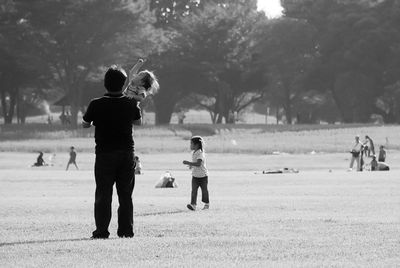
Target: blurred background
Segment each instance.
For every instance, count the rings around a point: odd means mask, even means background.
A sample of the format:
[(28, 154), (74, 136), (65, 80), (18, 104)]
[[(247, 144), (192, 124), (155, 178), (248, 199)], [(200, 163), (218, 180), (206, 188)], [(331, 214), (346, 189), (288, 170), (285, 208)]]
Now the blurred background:
[(148, 59), (145, 68), (155, 71), (161, 86), (159, 94), (141, 103), (147, 125), (184, 124), (325, 124), (342, 123), (400, 123), (400, 1), (394, 0), (281, 0), (146, 0), (0, 0), (0, 114), (6, 129), (12, 125), (36, 124), (62, 128), (76, 128), (90, 99), (104, 94), (102, 79), (107, 66), (118, 64), (129, 70), (139, 56)]

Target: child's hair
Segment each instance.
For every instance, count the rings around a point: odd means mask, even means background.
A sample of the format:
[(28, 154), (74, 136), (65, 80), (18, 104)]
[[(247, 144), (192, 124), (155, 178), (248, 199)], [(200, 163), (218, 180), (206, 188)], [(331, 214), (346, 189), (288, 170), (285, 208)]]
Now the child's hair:
[(200, 136), (194, 136), (191, 138), (191, 142), (196, 145), (198, 145), (199, 150), (205, 151), (204, 150), (204, 141), (202, 137)]
[(152, 71), (145, 70), (138, 73), (138, 74), (141, 78), (141, 80), (146, 91), (151, 92), (149, 93), (153, 95), (156, 94), (159, 89), (159, 84), (157, 78)]
[(127, 78), (127, 75), (125, 71), (121, 68), (115, 65), (112, 65), (107, 71), (105, 74), (104, 81), (104, 87), (110, 92), (117, 92), (122, 90), (124, 85)]
[(71, 150), (75, 149), (74, 146), (71, 146), (70, 148)]
[(381, 144), (380, 149), (384, 149), (384, 146), (382, 145)]
[(139, 160), (139, 157), (137, 156), (134, 157), (135, 160)]

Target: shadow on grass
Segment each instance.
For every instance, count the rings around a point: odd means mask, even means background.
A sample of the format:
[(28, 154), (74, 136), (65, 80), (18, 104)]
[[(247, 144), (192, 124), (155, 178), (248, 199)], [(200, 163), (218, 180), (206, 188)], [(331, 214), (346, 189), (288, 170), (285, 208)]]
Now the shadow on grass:
[[(71, 238), (69, 239), (53, 239), (41, 240), (23, 241), (16, 242), (0, 243), (0, 247), (9, 246), (19, 245), (38, 244), (52, 243), (65, 242), (69, 242), (86, 241), (90, 241), (95, 239), (87, 238)], [(119, 238), (108, 238), (108, 240), (112, 240), (117, 239)]]
[[(67, 242), (92, 241), (90, 240), (94, 240), (90, 238), (73, 238), (69, 239), (52, 239), (40, 240), (24, 241), (12, 242), (0, 243), (0, 247), (11, 246), (19, 245), (40, 244), (50, 243)], [(137, 214), (136, 217), (156, 216), (161, 215), (166, 215), (184, 213), (189, 211), (187, 210), (178, 210), (174, 211), (169, 211), (159, 212), (147, 213)], [(121, 238), (109, 238), (106, 240), (112, 240), (119, 239)]]
[(139, 217), (153, 216), (164, 215), (177, 214), (189, 212), (191, 211), (187, 210), (176, 210), (174, 211), (163, 211), (157, 212), (145, 213), (137, 214), (134, 216)]

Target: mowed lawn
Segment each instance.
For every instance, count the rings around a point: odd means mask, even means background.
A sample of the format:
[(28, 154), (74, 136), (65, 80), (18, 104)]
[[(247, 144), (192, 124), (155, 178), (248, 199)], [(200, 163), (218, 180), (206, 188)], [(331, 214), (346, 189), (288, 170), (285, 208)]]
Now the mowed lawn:
[[(94, 227), (93, 208), (94, 197), (93, 156), (89, 154), (77, 155), (81, 170), (63, 171), (66, 156), (58, 156), (56, 166), (35, 169), (27, 167), (35, 158), (35, 154), (0, 153), (0, 267), (150, 267), (217, 267), (252, 267), (280, 266), (319, 267), (323, 266), (398, 267), (400, 262), (400, 169), (396, 165), (391, 172), (346, 172), (348, 158), (339, 154), (325, 155), (288, 155), (268, 156), (224, 154), (209, 155), (211, 209), (207, 211), (187, 211), (186, 206), (190, 196), (190, 171), (180, 164), (183, 159), (188, 159), (188, 154), (143, 155), (145, 174), (137, 177), (134, 195), (135, 211), (135, 237), (131, 239), (119, 239), (116, 235), (116, 218), (117, 200), (115, 195), (113, 203), (113, 218), (110, 226), (111, 238), (107, 240), (89, 240)], [(155, 189), (154, 186), (161, 174), (169, 168), (180, 186), (175, 189)], [(299, 168), (300, 174), (268, 175), (259, 174), (262, 169), (285, 166)]]

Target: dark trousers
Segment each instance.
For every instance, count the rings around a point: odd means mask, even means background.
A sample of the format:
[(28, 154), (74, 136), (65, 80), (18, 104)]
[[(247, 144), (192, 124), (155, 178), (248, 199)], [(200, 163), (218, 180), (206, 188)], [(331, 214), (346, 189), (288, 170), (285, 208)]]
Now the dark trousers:
[(115, 151), (117, 152), (105, 153), (96, 153), (95, 170), (96, 190), (95, 194), (94, 215), (95, 217), (96, 229), (93, 233), (94, 236), (109, 237), (108, 227), (111, 219), (112, 209), (112, 202), (113, 186), (115, 181), (119, 201), (118, 216), (118, 236), (124, 236), (129, 237), (133, 236), (133, 206), (132, 197), (135, 181), (135, 165), (133, 152)]
[(196, 205), (197, 203), (197, 197), (198, 189), (200, 186), (202, 193), (202, 202), (207, 203), (209, 203), (209, 195), (207, 186), (208, 184), (208, 176), (201, 178), (192, 177), (192, 186), (191, 199), (191, 203), (192, 205)]

